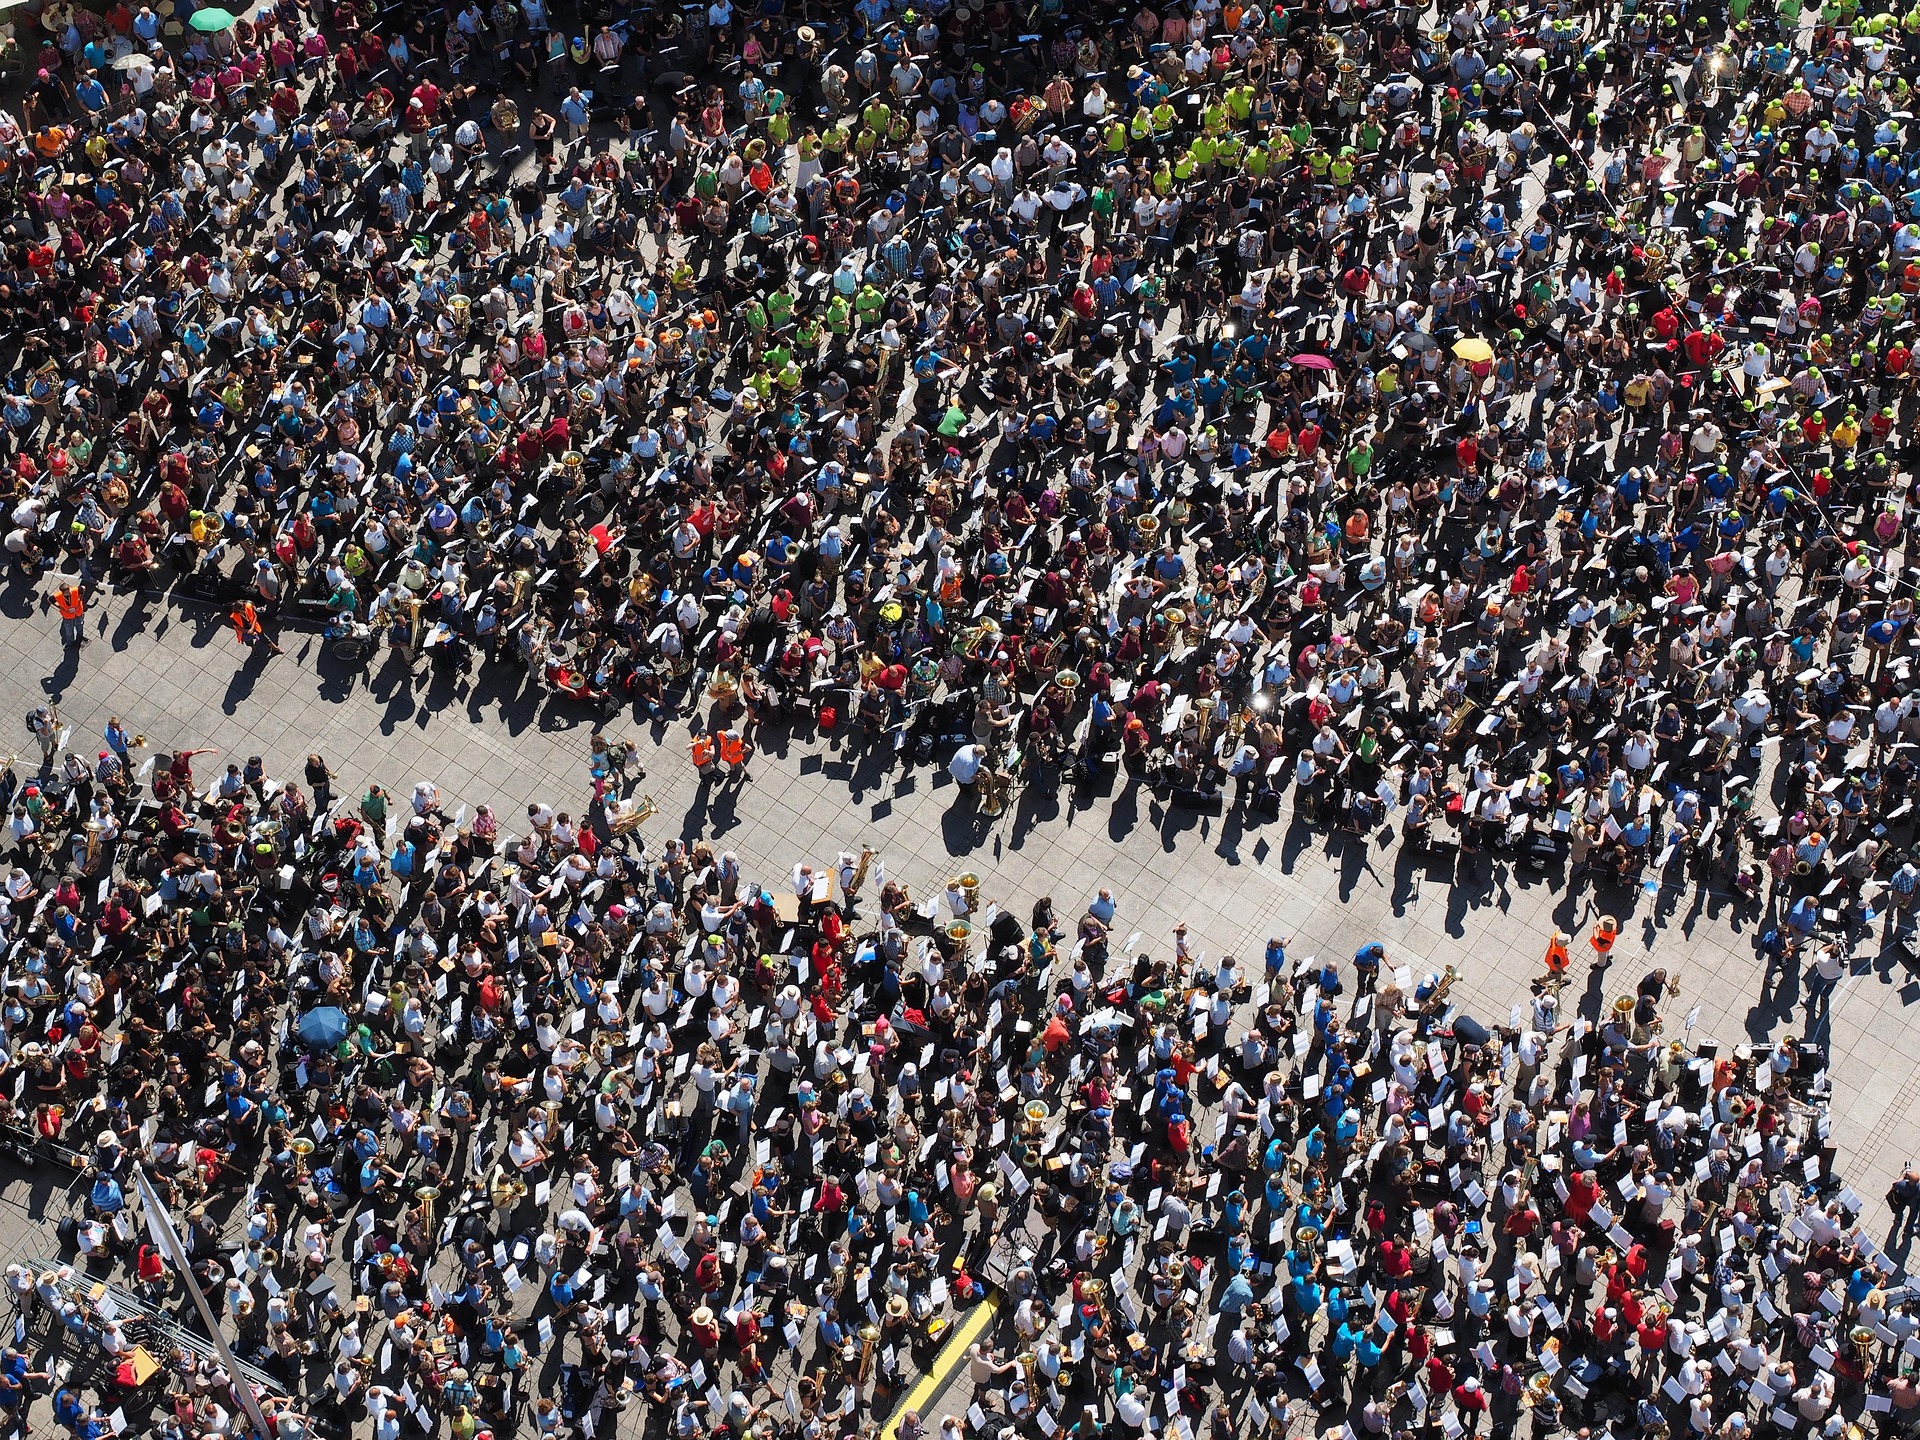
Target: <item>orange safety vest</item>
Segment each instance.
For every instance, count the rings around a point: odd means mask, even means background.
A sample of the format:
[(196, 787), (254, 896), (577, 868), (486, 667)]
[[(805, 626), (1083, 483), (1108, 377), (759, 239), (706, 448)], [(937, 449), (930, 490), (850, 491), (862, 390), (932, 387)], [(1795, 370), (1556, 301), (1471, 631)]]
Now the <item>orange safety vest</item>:
[(66, 620), (79, 619), (84, 615), (86, 607), (84, 593), (76, 586), (67, 586), (55, 592), (55, 600), (60, 616)]
[(1556, 939), (1550, 942), (1545, 959), (1546, 968), (1556, 974), (1568, 968), (1570, 957), (1566, 946)]
[(1609, 952), (1617, 939), (1617, 929), (1601, 929), (1597, 928), (1590, 937), (1590, 943), (1596, 951), (1603, 955)]
[(744, 740), (737, 734), (729, 732), (722, 735), (719, 744), (721, 758), (727, 765), (736, 767), (742, 765), (746, 757)]
[(714, 752), (712, 742), (707, 736), (696, 736), (691, 745), (692, 760), (696, 768), (704, 768), (712, 762)]

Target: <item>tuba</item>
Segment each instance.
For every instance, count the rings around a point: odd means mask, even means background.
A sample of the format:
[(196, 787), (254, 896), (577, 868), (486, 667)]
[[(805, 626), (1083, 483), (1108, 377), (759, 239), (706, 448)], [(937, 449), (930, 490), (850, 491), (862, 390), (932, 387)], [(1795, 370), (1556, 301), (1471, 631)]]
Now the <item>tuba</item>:
[(514, 571), (508, 614), (508, 619), (515, 618), (524, 613), (534, 579), (532, 572), (526, 569)]
[(990, 616), (982, 620), (980, 624), (962, 632), (958, 647), (967, 658), (976, 659), (991, 651), (999, 643), (999, 625)]
[(658, 808), (651, 796), (642, 795), (637, 802), (629, 805), (616, 815), (609, 815), (608, 828), (610, 833), (616, 837), (632, 831), (647, 819), (658, 813)]
[(101, 822), (90, 820), (85, 823), (85, 849), (83, 865), (83, 872), (89, 875), (93, 874), (97, 866), (104, 841), (104, 833), (107, 827)]
[(1003, 814), (1012, 789), (1013, 777), (1009, 772), (989, 768), (981, 773), (979, 781), (981, 788), (981, 809), (984, 814), (995, 817)]
[(1465, 700), (1458, 706), (1445, 727), (1444, 736), (1446, 741), (1451, 742), (1458, 738), (1480, 707), (1473, 700)]

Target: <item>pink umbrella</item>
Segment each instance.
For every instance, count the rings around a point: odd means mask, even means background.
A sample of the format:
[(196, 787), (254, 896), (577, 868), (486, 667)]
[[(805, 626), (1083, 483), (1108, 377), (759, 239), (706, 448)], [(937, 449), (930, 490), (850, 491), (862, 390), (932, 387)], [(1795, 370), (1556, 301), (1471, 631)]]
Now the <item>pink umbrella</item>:
[(1335, 368), (1333, 361), (1328, 356), (1312, 353), (1303, 353), (1292, 356), (1289, 363), (1304, 368), (1330, 371)]

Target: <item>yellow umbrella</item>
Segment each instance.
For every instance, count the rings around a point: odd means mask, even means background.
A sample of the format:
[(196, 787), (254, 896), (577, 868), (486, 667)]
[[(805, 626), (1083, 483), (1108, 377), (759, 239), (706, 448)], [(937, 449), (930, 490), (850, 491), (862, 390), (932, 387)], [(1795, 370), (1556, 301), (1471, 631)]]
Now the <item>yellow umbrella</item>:
[(1490, 344), (1483, 339), (1470, 337), (1458, 340), (1453, 347), (1452, 353), (1457, 357), (1470, 362), (1484, 362), (1492, 359), (1494, 353)]

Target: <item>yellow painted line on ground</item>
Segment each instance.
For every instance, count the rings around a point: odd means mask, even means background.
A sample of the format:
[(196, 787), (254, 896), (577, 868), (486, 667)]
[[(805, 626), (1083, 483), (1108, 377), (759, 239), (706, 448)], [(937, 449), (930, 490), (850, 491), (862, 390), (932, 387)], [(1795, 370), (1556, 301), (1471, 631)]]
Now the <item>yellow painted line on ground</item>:
[(996, 1289), (968, 1315), (967, 1319), (954, 1330), (937, 1355), (930, 1370), (919, 1379), (883, 1429), (882, 1440), (896, 1440), (901, 1417), (909, 1411), (921, 1411), (947, 1383), (973, 1343), (995, 1318), (1002, 1305), (1002, 1293)]

